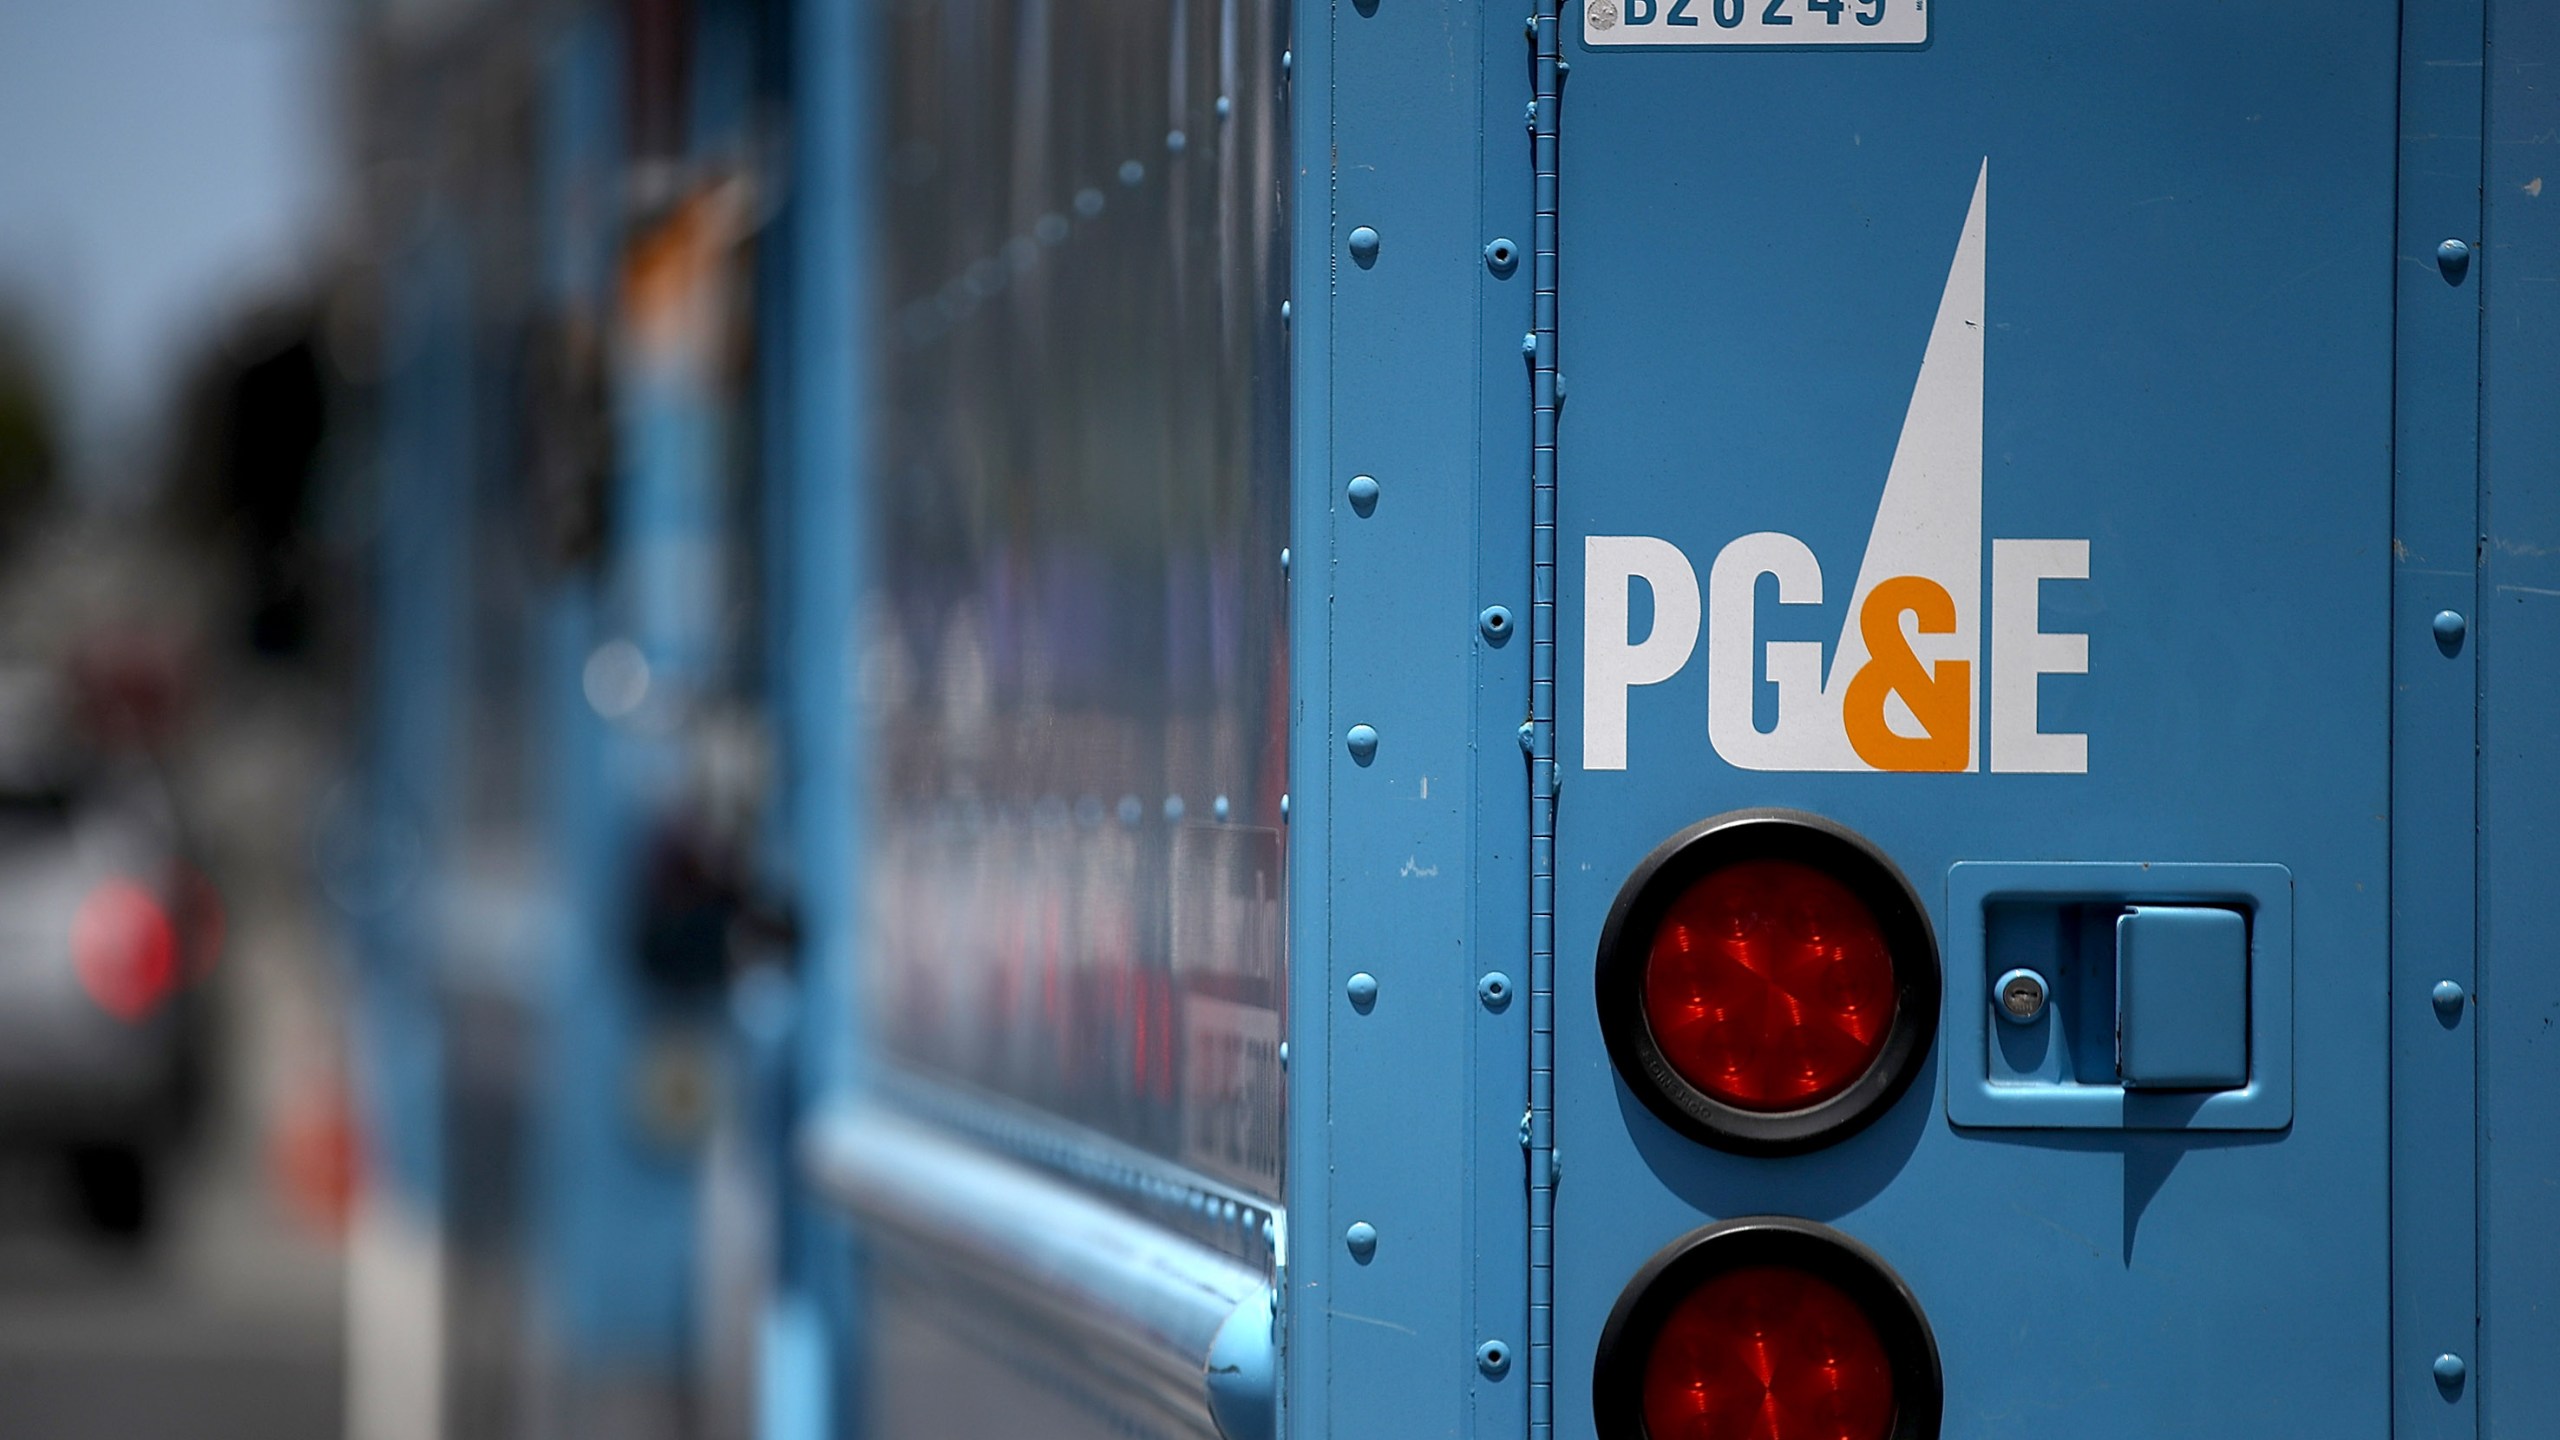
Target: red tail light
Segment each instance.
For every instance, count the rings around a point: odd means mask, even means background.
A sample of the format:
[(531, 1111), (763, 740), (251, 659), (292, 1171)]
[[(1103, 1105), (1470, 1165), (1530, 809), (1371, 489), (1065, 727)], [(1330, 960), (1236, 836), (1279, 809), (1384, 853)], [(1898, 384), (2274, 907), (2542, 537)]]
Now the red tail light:
[(1854, 834), (1808, 815), (1760, 810), (1717, 817), (1676, 836), (1638, 866), (1623, 888), (1601, 937), (1595, 985), (1604, 1035), (1630, 1090), (1667, 1122), (1708, 1144), (1749, 1153), (1783, 1153), (1825, 1144), (1855, 1132), (1900, 1096), (1925, 1062), (1938, 1011), (1940, 978), (1934, 938), (1915, 895), (1890, 862)]
[(1915, 1298), (1882, 1261), (1846, 1237), (1808, 1221), (1764, 1218), (1728, 1222), (1686, 1236), (1653, 1258), (1623, 1293), (1602, 1339), (1594, 1381), (1595, 1413), (1601, 1440), (1932, 1440), (1939, 1428), (1942, 1389), (1934, 1341)]
[(124, 878), (102, 882), (84, 899), (74, 918), (70, 943), (75, 974), (96, 1005), (116, 1018), (131, 1024), (145, 1018), (167, 998), (179, 979), (179, 946), (176, 928), (158, 898), (145, 886)]
[(1886, 1440), (1895, 1414), (1894, 1378), (1874, 1326), (1841, 1290), (1816, 1276), (1786, 1267), (1760, 1266), (1717, 1275), (1681, 1301), (1667, 1318), (1646, 1362), (1642, 1385), (1646, 1431), (1653, 1440)]
[(1728, 1104), (1754, 1111), (1795, 1110), (1837, 1095), (1869, 1068), (1882, 1048), (1896, 1005), (1893, 958), (1876, 918), (1847, 886), (1824, 872), (1794, 861), (1743, 861), (1709, 872), (1674, 899), (1653, 936), (1644, 977), (1645, 1015), (1666, 1058), (1685, 1080)]

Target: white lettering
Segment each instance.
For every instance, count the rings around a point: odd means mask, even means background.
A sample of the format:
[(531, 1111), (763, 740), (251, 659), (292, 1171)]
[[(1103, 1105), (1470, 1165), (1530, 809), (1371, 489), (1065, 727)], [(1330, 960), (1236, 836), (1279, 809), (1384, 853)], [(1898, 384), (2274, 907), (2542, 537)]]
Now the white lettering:
[[(1677, 547), (1653, 536), (1586, 536), (1584, 566), (1585, 613), (1583, 710), (1585, 771), (1627, 769), (1628, 690), (1661, 682), (1678, 673), (1694, 650), (1701, 622), (1700, 594), (1693, 566)], [(1639, 643), (1630, 638), (1631, 590), (1635, 579), (1643, 579), (1652, 593), (1654, 617), (1648, 635)]]
[(2041, 732), (2038, 719), (2038, 678), (2045, 674), (2087, 674), (2089, 637), (2083, 633), (2043, 633), (2039, 628), (2039, 584), (2044, 580), (2087, 580), (2091, 545), (2085, 540), (1996, 540), (1992, 541), (1992, 606), (1990, 724), (1990, 768), (1997, 773), (2087, 773), (2088, 765), (2086, 734)]
[(1777, 723), (1765, 734), (1755, 727), (1755, 702), (1759, 651), (1756, 620), (1758, 582), (1763, 575), (1775, 576), (1778, 604), (1819, 605), (1824, 587), (1819, 562), (1805, 542), (1781, 532), (1757, 532), (1739, 537), (1724, 547), (1710, 568), (1709, 595), (1712, 620), (1708, 640), (1708, 730), (1712, 747), (1729, 764), (1749, 770), (1784, 770), (1819, 763), (1826, 751), (1820, 729), (1825, 716), (1820, 641), (1772, 641), (1766, 647), (1766, 679), (1777, 688)]

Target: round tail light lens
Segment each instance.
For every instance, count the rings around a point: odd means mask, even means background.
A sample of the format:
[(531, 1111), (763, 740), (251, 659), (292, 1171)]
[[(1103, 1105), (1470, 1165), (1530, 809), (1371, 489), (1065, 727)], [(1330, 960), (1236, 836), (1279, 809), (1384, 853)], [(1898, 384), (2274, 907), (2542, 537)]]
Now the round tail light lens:
[(1896, 1006), (1893, 957), (1876, 918), (1847, 886), (1821, 870), (1791, 860), (1742, 861), (1711, 871), (1674, 898), (1652, 937), (1643, 980), (1645, 1016), (1667, 1061), (1691, 1084), (1729, 1105), (1752, 1111), (1792, 1111), (1834, 1097), (1865, 1073), (1882, 1050)]
[(1913, 1295), (1880, 1259), (1837, 1232), (1807, 1221), (1759, 1217), (1706, 1228), (1664, 1249), (1630, 1282), (1604, 1332), (1595, 1377), (1595, 1410), (1601, 1440), (1927, 1440), (1938, 1433), (1942, 1392), (1935, 1342)]
[(1895, 1411), (1894, 1378), (1874, 1326), (1841, 1290), (1816, 1276), (1783, 1266), (1758, 1266), (1718, 1275), (1692, 1293), (1669, 1314), (1647, 1360), (1642, 1383), (1645, 1425), (1651, 1440), (1887, 1440)]
[(1601, 1024), (1613, 1058), (1632, 1091), (1660, 1116), (1696, 1139), (1745, 1153), (1784, 1153), (1818, 1146), (1856, 1132), (1900, 1096), (1925, 1062), (1938, 1010), (1940, 979), (1934, 937), (1915, 894), (1892, 864), (1859, 837), (1831, 823), (1793, 812), (1755, 811), (1716, 817), (1675, 836), (1638, 866), (1623, 888), (1602, 935), (1596, 975)]

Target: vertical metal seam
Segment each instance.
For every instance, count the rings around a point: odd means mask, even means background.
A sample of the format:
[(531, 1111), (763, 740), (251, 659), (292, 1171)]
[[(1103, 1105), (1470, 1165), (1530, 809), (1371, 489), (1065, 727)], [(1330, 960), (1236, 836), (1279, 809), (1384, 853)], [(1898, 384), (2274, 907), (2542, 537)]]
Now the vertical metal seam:
[(1554, 943), (1555, 843), (1558, 784), (1555, 709), (1557, 522), (1557, 435), (1558, 131), (1561, 79), (1561, 0), (1538, 0), (1534, 20), (1534, 99), (1530, 118), (1534, 186), (1531, 465), (1530, 915), (1530, 1060), (1527, 1162), (1529, 1186), (1528, 1364), (1530, 1440), (1546, 1440), (1553, 1434), (1553, 1247), (1556, 1170), (1553, 1124), (1555, 948)]
[[(2489, 916), (2484, 891), (2485, 879), (2483, 782), (2487, 711), (2489, 608), (2481, 603), (2487, 575), (2489, 530), (2488, 455), (2489, 302), (2494, 266), (2490, 264), (2488, 183), (2493, 170), (2491, 73), (2493, 41), (2490, 0), (2476, 0), (2479, 62), (2475, 97), (2478, 140), (2469, 209), (2464, 228), (2472, 251), (2472, 273), (2467, 301), (2470, 310), (2471, 386), (2470, 466), (2471, 578), (2464, 604), (2471, 633), (2469, 645), (2470, 790), (2469, 811), (2471, 914), (2469, 989), (2474, 1007), (2492, 977), (2485, 973)], [(2486, 1052), (2477, 1008), (2465, 1017), (2463, 1032), (2468, 1042), (2471, 1139), (2470, 1304), (2467, 1331), (2461, 1335), (2470, 1365), (2468, 1431), (2473, 1438), (2490, 1432), (2487, 1338), (2488, 1171), (2489, 1155), (2483, 1069)]]

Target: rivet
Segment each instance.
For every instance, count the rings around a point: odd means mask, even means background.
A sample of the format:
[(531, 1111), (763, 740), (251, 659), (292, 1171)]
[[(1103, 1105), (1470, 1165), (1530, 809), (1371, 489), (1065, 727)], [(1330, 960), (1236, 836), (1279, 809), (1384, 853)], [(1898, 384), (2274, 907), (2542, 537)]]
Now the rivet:
[(1225, 794), (1219, 794), (1213, 800), (1213, 815), (1215, 819), (1222, 822), (1228, 820), (1230, 813), (1230, 800)]
[(1169, 131), (1166, 137), (1165, 144), (1168, 152), (1178, 154), (1184, 151), (1187, 145), (1187, 137), (1184, 131), (1178, 128)]
[(1498, 1011), (1506, 1007), (1512, 995), (1511, 981), (1506, 974), (1495, 970), (1481, 977), (1477, 987), (1480, 1000), (1487, 1008)]
[(1379, 988), (1376, 977), (1364, 971), (1353, 974), (1346, 983), (1345, 990), (1346, 997), (1355, 1009), (1366, 1014), (1375, 1004)]
[(1169, 822), (1178, 822), (1183, 819), (1186, 809), (1185, 802), (1179, 794), (1167, 795), (1162, 806), (1163, 817)]
[(1346, 748), (1356, 762), (1366, 766), (1374, 757), (1379, 743), (1379, 735), (1375, 728), (1365, 723), (1351, 726), (1345, 736)]
[(1280, 68), (1284, 77), (1289, 75), (1293, 72), (1294, 56), (1293, 50), (1285, 50), (1280, 58)]
[(1519, 253), (1515, 243), (1506, 237), (1498, 237), (1484, 246), (1485, 263), (1494, 274), (1507, 276), (1516, 269)]
[(2449, 658), (2460, 651), (2467, 632), (2467, 621), (2459, 612), (2448, 609), (2436, 613), (2431, 623), (2431, 629), (2438, 648)]
[(1534, 752), (1535, 730), (1534, 722), (1524, 721), (1518, 728), (1517, 735), (1520, 746), (1524, 753)]
[(1088, 187), (1079, 191), (1074, 200), (1073, 207), (1079, 216), (1090, 220), (1097, 217), (1105, 210), (1106, 198), (1099, 188)]
[(1118, 171), (1118, 179), (1124, 186), (1135, 187), (1144, 180), (1145, 170), (1143, 163), (1133, 158), (1123, 162)]
[(1280, 311), (1280, 316), (1283, 321), (1284, 325), (1290, 323), (1293, 312), (1291, 302), (1285, 299), (1281, 302)]
[(1510, 1353), (1507, 1346), (1499, 1340), (1488, 1340), (1478, 1347), (1476, 1354), (1476, 1362), (1480, 1370), (1489, 1377), (1498, 1377), (1507, 1372), (1510, 1364)]
[(1143, 805), (1135, 794), (1123, 796), (1117, 805), (1117, 817), (1123, 826), (1134, 827), (1139, 824), (1143, 816)]
[(1554, 374), (1553, 383), (1553, 392), (1556, 403), (1562, 404), (1566, 398), (1567, 392), (1567, 382), (1565, 374), (1559, 370)]
[(1374, 512), (1381, 491), (1378, 481), (1372, 476), (1362, 474), (1353, 476), (1346, 488), (1346, 497), (1355, 511), (1364, 518)]
[(2467, 1365), (2461, 1357), (2450, 1352), (2438, 1354), (2432, 1363), (2431, 1371), (2439, 1386), (2448, 1391), (2458, 1390), (2467, 1377)]
[(1052, 212), (1041, 217), (1034, 227), (1034, 238), (1041, 244), (1053, 246), (1064, 242), (1069, 236), (1070, 227), (1066, 216)]
[(2441, 272), (2450, 284), (2460, 284), (2465, 276), (2472, 257), (2471, 247), (2461, 239), (2449, 238), (2440, 243), (2436, 251), (2436, 258)]
[(1229, 96), (1221, 95), (1215, 101), (1214, 109), (1217, 116), (1222, 119), (1230, 118), (1232, 111), (1232, 102)]
[(1537, 337), (1535, 332), (1524, 334), (1521, 344), (1521, 351), (1523, 355), (1534, 359), (1537, 352)]
[(1279, 812), (1284, 821), (1289, 818), (1291, 811), (1291, 803), (1290, 796), (1284, 792), (1279, 798)]
[(2440, 1018), (2449, 1025), (2457, 1020), (2461, 1014), (2467, 998), (2465, 988), (2454, 980), (2441, 980), (2433, 987), (2430, 996), (2433, 1007)]
[(1288, 1042), (1284, 1040), (1278, 1045), (1277, 1056), (1279, 1063), (1284, 1070), (1288, 1068), (1290, 1057), (1290, 1048)]
[(1347, 238), (1348, 250), (1355, 262), (1364, 268), (1374, 265), (1380, 249), (1380, 236), (1373, 227), (1363, 225), (1353, 229)]
[(1479, 614), (1479, 628), (1487, 639), (1497, 644), (1507, 641), (1513, 629), (1513, 618), (1506, 606), (1494, 605), (1486, 608)]
[(1291, 550), (1284, 546), (1279, 553), (1279, 562), (1281, 570), (1284, 576), (1289, 575), (1291, 571), (1292, 557)]
[(1349, 1226), (1345, 1233), (1345, 1244), (1353, 1258), (1363, 1264), (1368, 1263), (1375, 1253), (1378, 1237), (1374, 1226), (1364, 1221), (1358, 1221)]

